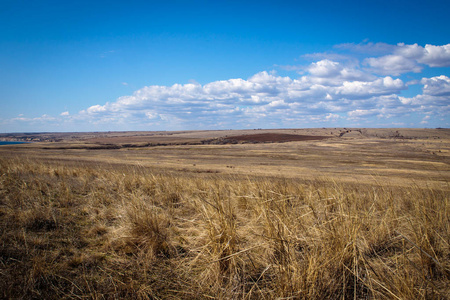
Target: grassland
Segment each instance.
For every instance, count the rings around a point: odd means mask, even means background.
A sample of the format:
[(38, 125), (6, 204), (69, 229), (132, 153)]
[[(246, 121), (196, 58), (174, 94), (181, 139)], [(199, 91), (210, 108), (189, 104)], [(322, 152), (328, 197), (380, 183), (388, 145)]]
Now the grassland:
[(450, 297), (450, 241), (449, 164), (450, 134), (448, 130), (384, 130), (310, 129), (269, 132), (327, 137), (323, 139), (278, 143), (228, 142), (229, 137), (256, 134), (251, 131), (232, 132), (124, 133), (46, 134), (36, 135), (42, 142), (24, 145), (0, 147), (0, 298), (55, 298), (220, 299), (446, 299)]

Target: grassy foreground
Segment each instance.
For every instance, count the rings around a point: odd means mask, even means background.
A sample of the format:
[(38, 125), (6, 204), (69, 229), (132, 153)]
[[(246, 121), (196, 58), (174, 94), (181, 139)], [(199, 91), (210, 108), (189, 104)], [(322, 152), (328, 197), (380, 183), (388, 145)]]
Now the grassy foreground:
[(68, 165), (17, 159), (2, 159), (0, 163), (0, 298), (31, 298), (54, 299), (64, 298), (211, 299), (445, 299), (450, 297), (450, 206), (448, 189), (411, 187), (406, 189), (375, 184), (345, 185), (326, 180), (304, 181), (290, 179), (208, 175), (182, 175), (158, 172), (137, 166), (116, 167), (90, 164)]

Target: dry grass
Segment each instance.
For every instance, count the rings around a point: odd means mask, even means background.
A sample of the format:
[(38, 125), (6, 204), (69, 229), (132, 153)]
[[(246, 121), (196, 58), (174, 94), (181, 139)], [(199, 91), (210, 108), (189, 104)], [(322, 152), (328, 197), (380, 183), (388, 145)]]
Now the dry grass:
[(136, 166), (112, 167), (107, 165), (48, 163), (27, 159), (0, 159), (0, 298), (58, 298), (219, 299), (443, 299), (450, 297), (450, 207), (448, 189), (441, 186), (399, 188), (378, 184), (343, 184), (324, 179), (302, 181), (296, 179), (228, 176), (194, 174), (179, 176)]
[[(42, 161), (53, 161), (58, 160), (66, 165), (77, 165), (81, 163), (93, 163), (131, 165), (136, 165), (180, 173), (187, 176), (195, 176), (200, 173), (217, 173), (238, 176), (270, 176), (314, 180), (318, 177), (325, 175), (338, 181), (352, 184), (372, 181), (373, 174), (386, 184), (409, 187), (412, 181), (421, 187), (440, 184), (442, 188), (448, 188), (447, 183), (450, 177), (450, 129), (404, 129), (400, 130), (366, 129), (353, 130), (349, 134), (358, 133), (358, 137), (347, 137), (347, 129), (319, 129), (261, 130), (227, 131), (175, 132), (157, 133), (153, 132), (139, 133), (128, 132), (118, 133), (83, 133), (35, 134), (36, 139), (49, 140), (62, 140), (58, 142), (34, 143), (0, 147), (0, 157), (11, 159), (18, 155)], [(274, 134), (331, 136), (327, 139), (314, 141), (301, 141), (282, 143), (207, 145), (183, 145), (186, 139), (201, 141), (231, 139), (235, 135), (261, 134), (270, 135)], [(111, 139), (102, 143), (95, 143), (94, 139)], [(344, 131), (343, 137), (337, 137)], [(25, 138), (17, 135), (18, 139)]]

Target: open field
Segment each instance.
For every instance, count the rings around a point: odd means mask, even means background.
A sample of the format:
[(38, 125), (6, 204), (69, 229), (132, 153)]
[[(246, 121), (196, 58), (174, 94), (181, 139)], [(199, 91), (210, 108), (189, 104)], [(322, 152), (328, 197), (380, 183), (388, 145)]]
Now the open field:
[(0, 139), (40, 141), (32, 144), (0, 146), (0, 298), (66, 298), (217, 299), (448, 299), (450, 295), (450, 129), (317, 129), (165, 132), (53, 133), (0, 135)]
[[(338, 181), (363, 183), (377, 180), (395, 185), (408, 186), (412, 183), (422, 186), (433, 184), (448, 189), (448, 181), (450, 174), (450, 129), (291, 129), (289, 130), (255, 130), (168, 132), (123, 132), (97, 133), (62, 133), (34, 134), (32, 138), (43, 142), (16, 146), (0, 147), (2, 157), (24, 156), (44, 160), (57, 160), (75, 164), (82, 162), (135, 165), (151, 168), (155, 170), (170, 170), (177, 174), (212, 173), (252, 176), (268, 176), (307, 179), (312, 179), (324, 176)], [(25, 135), (16, 134), (13, 138), (17, 140), (30, 139), (31, 134)], [(292, 142), (279, 143), (280, 139), (292, 140)], [(60, 142), (48, 142), (56, 139)], [(271, 139), (277, 143), (268, 143)]]

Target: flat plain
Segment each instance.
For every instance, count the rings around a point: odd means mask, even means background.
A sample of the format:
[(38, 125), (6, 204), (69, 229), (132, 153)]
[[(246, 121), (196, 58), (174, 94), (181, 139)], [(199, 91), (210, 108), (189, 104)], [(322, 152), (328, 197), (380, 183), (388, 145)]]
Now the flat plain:
[(319, 177), (327, 177), (338, 181), (366, 183), (378, 180), (396, 185), (407, 186), (413, 183), (420, 185), (436, 184), (448, 189), (448, 181), (450, 174), (450, 129), (368, 129), (326, 128), (320, 129), (246, 130), (168, 132), (119, 132), (97, 133), (47, 133), (9, 136), (10, 139), (36, 141), (30, 144), (0, 148), (0, 152), (3, 157), (23, 156), (49, 160), (67, 161), (72, 163), (87, 162), (101, 164), (116, 164), (135, 165), (180, 173), (208, 173), (312, 179)]
[(93, 299), (432, 299), (448, 299), (450, 295), (450, 129), (402, 129), (320, 128), (316, 129), (243, 130), (155, 132), (45, 133), (1, 134), (0, 140), (30, 141), (26, 144), (0, 146), (0, 298)]

